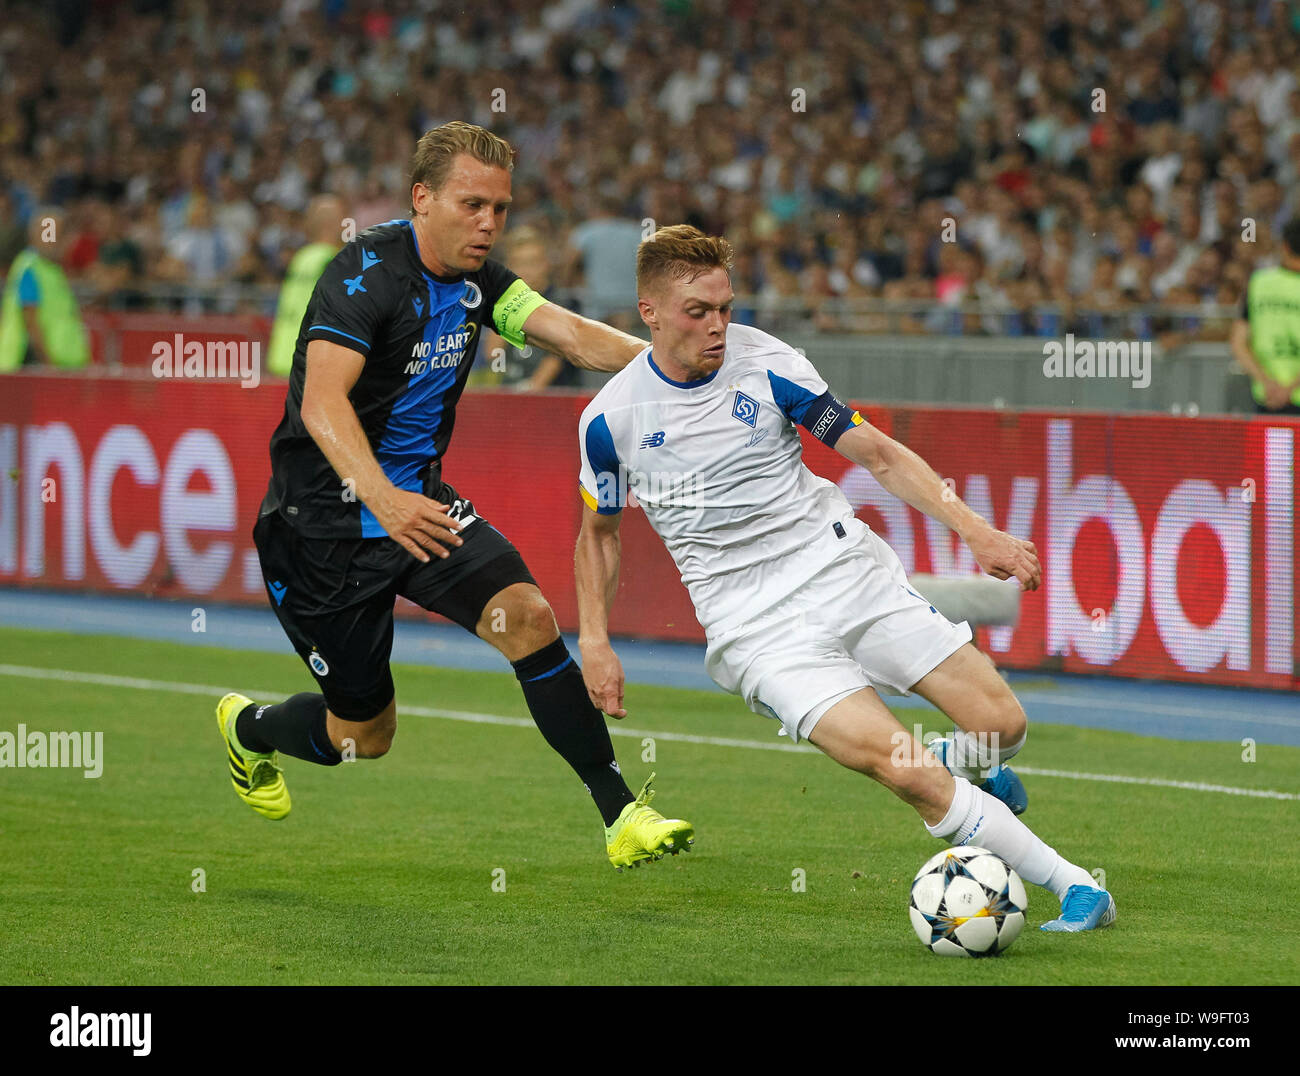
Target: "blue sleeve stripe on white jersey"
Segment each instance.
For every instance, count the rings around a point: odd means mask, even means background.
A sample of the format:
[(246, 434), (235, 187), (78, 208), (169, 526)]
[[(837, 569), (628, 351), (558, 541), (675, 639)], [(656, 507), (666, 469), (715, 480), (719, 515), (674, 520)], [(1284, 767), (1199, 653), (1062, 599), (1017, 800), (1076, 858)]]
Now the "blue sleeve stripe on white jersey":
[(801, 423), (808, 407), (818, 398), (807, 389), (768, 370), (768, 376), (774, 400), (783, 412), (792, 422)]
[(622, 496), (623, 483), (619, 481), (620, 465), (605, 416), (601, 414), (592, 420), (587, 428), (585, 439), (585, 449), (588, 462), (593, 472), (596, 489), (588, 492), (595, 494), (598, 514), (615, 514), (623, 509)]

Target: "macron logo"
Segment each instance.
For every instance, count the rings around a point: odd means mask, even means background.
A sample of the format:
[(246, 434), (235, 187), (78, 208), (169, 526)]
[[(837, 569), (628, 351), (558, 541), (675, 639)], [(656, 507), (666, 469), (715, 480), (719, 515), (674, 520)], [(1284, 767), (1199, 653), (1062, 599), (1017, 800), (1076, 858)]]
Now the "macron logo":
[(77, 1006), (72, 1006), (69, 1013), (55, 1013), (51, 1018), (50, 1044), (55, 1047), (132, 1047), (134, 1056), (148, 1056), (151, 1051), (151, 1013), (81, 1013)]
[(277, 606), (281, 604), (287, 591), (287, 585), (277, 582), (269, 582), (268, 586), (276, 602)]

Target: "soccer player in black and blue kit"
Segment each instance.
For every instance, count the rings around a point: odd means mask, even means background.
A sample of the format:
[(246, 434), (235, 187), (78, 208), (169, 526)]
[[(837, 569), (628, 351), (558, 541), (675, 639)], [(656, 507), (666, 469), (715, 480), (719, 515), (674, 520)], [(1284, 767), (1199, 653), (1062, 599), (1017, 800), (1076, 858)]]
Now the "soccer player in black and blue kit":
[(227, 694), (216, 707), (232, 782), (239, 797), (268, 819), (283, 819), (291, 808), (277, 752), (326, 766), (338, 765), (348, 747), (363, 759), (385, 755), (396, 731), (396, 702), (389, 664), (397, 595), (449, 618), (497, 647), (513, 665), (531, 713), (545, 738), (586, 784), (605, 823), (607, 856), (619, 868), (685, 850), (693, 839), (693, 827), (649, 808), (649, 780), (635, 798), (620, 775), (607, 728), (559, 634), (552, 611), (518, 553), (441, 474), (456, 411), (485, 324), (520, 348), (527, 340), (584, 368), (619, 371), (644, 347), (641, 341), (549, 303), (488, 254), (503, 229), (510, 202), (512, 150), (505, 141), (478, 126), (454, 121), (424, 133), (412, 158), (412, 217), (372, 227), (344, 247), (320, 276), (299, 331), (283, 418), (271, 439), (272, 474), (254, 534), (269, 598), (285, 631), (317, 681), (319, 693), (301, 693), (275, 705), (259, 705), (241, 694)]

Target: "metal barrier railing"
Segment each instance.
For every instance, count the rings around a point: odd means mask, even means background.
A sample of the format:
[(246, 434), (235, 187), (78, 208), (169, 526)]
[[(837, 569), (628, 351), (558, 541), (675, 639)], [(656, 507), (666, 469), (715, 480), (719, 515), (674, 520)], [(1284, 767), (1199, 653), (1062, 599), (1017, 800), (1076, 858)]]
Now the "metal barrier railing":
[[(1183, 305), (1142, 304), (1117, 306), (1090, 304), (1085, 298), (1069, 304), (1050, 302), (1019, 306), (995, 301), (971, 301), (953, 304), (932, 300), (759, 295), (738, 295), (733, 305), (734, 319), (772, 332), (898, 334), (957, 336), (1059, 338), (1071, 333), (1082, 337), (1151, 340), (1170, 333), (1201, 340), (1227, 340), (1232, 321), (1241, 316), (1238, 306), (1217, 304)], [(279, 290), (272, 286), (232, 283), (204, 287), (151, 281), (109, 294), (81, 283), (73, 288), (87, 309), (182, 314), (274, 314)], [(580, 310), (594, 306), (584, 301), (582, 289), (557, 289), (551, 293), (556, 301)], [(634, 332), (642, 326), (633, 304), (613, 315)]]

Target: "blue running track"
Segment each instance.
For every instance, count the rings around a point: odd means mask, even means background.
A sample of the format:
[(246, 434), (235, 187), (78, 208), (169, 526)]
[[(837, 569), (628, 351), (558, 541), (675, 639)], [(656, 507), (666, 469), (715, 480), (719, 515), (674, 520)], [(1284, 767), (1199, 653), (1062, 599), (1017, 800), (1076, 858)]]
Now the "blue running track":
[[(1260, 743), (1300, 746), (1300, 701), (1295, 694), (1189, 684), (1011, 672), (1008, 677), (1032, 722), (1110, 729), (1170, 739), (1237, 742), (1249, 737)], [(291, 653), (291, 648), (271, 610), (204, 603), (206, 631), (192, 631), (192, 612), (201, 602), (152, 600), (136, 597), (70, 595), (58, 592), (0, 588), (0, 625), (110, 635), (202, 645)], [(510, 672), (509, 664), (494, 649), (456, 626), (397, 618), (392, 661), (481, 671)], [(629, 682), (719, 691), (704, 671), (703, 645), (627, 640), (614, 641)], [(576, 637), (565, 636), (571, 652), (577, 653)], [(928, 705), (918, 697), (907, 704)], [(309, 675), (303, 670), (304, 688)]]

